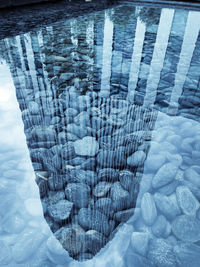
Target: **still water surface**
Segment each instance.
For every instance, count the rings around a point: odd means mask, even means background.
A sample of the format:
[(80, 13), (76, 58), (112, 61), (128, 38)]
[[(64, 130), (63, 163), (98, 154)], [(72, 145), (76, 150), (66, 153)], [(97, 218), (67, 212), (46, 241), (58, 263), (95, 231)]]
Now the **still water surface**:
[(49, 266), (122, 266), (126, 267), (155, 266), (161, 267), (184, 266), (198, 267), (200, 260), (200, 95), (199, 87), (200, 75), (200, 14), (196, 11), (139, 7), (131, 5), (126, 5), (69, 20), (61, 21), (39, 30), (0, 40), (0, 79), (1, 153), (0, 157), (1, 171), (0, 246), (3, 253), (0, 257), (0, 266)]

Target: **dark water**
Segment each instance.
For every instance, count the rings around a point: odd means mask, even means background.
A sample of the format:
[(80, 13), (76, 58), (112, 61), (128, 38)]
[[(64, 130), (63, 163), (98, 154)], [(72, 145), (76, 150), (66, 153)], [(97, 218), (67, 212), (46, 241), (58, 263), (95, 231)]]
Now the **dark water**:
[[(119, 266), (170, 266), (199, 266), (200, 256), (200, 166), (200, 127), (199, 123), (200, 99), (199, 85), (200, 73), (200, 19), (199, 12), (182, 10), (139, 7), (131, 5), (126, 5), (77, 18), (56, 23), (40, 30), (1, 40), (0, 45), (1, 63), (0, 67), (1, 95), (0, 105), (2, 154), (1, 158), (2, 182), (0, 189), (4, 200), (1, 205), (1, 232), (2, 240), (0, 244), (5, 256), (0, 259), (0, 264), (7, 266)], [(51, 230), (71, 257), (80, 261), (94, 258), (89, 262), (83, 263), (72, 261), (50, 232), (42, 216), (44, 216)], [(39, 189), (38, 193), (33, 177), (34, 175)], [(3, 215), (5, 210), (10, 210), (7, 216)], [(39, 193), (42, 202), (43, 214), (39, 199)]]

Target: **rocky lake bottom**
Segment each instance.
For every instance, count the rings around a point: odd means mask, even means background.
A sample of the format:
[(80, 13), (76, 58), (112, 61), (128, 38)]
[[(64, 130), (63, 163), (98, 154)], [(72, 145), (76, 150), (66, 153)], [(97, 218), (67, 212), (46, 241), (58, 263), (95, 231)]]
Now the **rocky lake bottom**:
[[(0, 193), (0, 266), (13, 267), (147, 267), (199, 267), (200, 255), (200, 112), (199, 73), (200, 19), (197, 11), (121, 6), (82, 17), (57, 23), (39, 30), (0, 40), (0, 82), (0, 135), (0, 170), (1, 174)], [(129, 12), (129, 21), (124, 18), (125, 12)]]

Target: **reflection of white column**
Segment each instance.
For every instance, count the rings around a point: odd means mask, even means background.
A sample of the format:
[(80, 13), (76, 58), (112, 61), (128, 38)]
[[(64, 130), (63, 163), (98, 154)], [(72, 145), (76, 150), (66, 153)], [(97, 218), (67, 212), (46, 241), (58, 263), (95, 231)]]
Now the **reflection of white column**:
[(23, 71), (22, 72), (21, 68), (16, 67), (16, 63), (13, 58), (10, 52), (11, 51), (11, 47), (15, 47), (16, 51), (17, 49), (19, 53), (19, 59), (23, 69), (23, 61), (22, 63), (23, 56), (22, 58), (20, 53), (21, 43), (19, 47), (18, 48), (18, 43), (16, 37), (12, 37), (12, 38), (5, 39), (5, 43), (7, 48), (9, 61), (11, 66), (10, 68), (14, 83), (17, 89), (19, 86), (20, 90), (25, 89), (26, 89), (26, 84)]
[(25, 33), (27, 34), (24, 34), (24, 38), (27, 54), (28, 55), (27, 59), (30, 71), (30, 75), (31, 75), (34, 87), (34, 92), (39, 91), (39, 89), (37, 77), (36, 69), (34, 61), (34, 54), (32, 48), (31, 42), (31, 38), (29, 33)]
[(156, 40), (154, 48), (153, 55), (151, 63), (150, 70), (147, 82), (145, 98), (144, 99), (144, 106), (149, 106), (153, 105), (155, 100), (158, 86), (160, 79), (160, 74), (163, 67), (166, 51), (172, 23), (174, 14), (174, 10), (172, 9), (162, 9), (157, 34)]
[(190, 11), (188, 15), (187, 23), (186, 25), (184, 37), (181, 50), (179, 62), (177, 67), (177, 71), (175, 77), (175, 84), (172, 91), (170, 102), (168, 109), (168, 113), (171, 114), (171, 113), (175, 114), (178, 108), (178, 100), (182, 93), (183, 88), (186, 77), (187, 74), (189, 69), (192, 57), (194, 51), (200, 28), (200, 17), (199, 12), (191, 11)]
[(72, 44), (76, 47), (78, 46), (77, 29), (77, 21), (78, 20), (74, 19), (70, 21), (70, 25), (71, 37)]
[(86, 41), (89, 47), (89, 48), (93, 48), (94, 42), (94, 19), (91, 18), (87, 21), (88, 25), (87, 23), (86, 34)]
[(100, 94), (103, 96), (109, 96), (110, 92), (110, 86), (111, 68), (112, 54), (113, 34), (113, 22), (110, 20), (107, 9), (105, 12), (104, 37), (103, 46), (103, 55), (102, 66), (101, 85), (101, 89)]
[(130, 72), (129, 76), (128, 89), (128, 93), (127, 97), (129, 100), (133, 100), (134, 96), (135, 89), (137, 84), (140, 67), (141, 60), (142, 54), (143, 45), (144, 41), (145, 33), (146, 28), (144, 23), (140, 21), (139, 16), (137, 19), (137, 23), (135, 35), (134, 44), (131, 62)]
[[(45, 60), (45, 54), (41, 52), (41, 50), (44, 46), (44, 42), (43, 38), (44, 38), (42, 31), (43, 30), (39, 30), (37, 33), (37, 36), (39, 48), (39, 52), (41, 60), (43, 63)], [(44, 80), (44, 81), (46, 85), (48, 90), (50, 90), (50, 86), (48, 78), (48, 74), (44, 67), (41, 68), (43, 68)]]
[(14, 36), (16, 43), (16, 48), (14, 48), (18, 51), (21, 64), (22, 68), (21, 69), (19, 68), (16, 69), (16, 74), (17, 72), (18, 79), (20, 83), (21, 88), (20, 89), (24, 88), (25, 90), (26, 88), (26, 84), (25, 80), (26, 81), (25, 77), (28, 76), (27, 73), (26, 68), (24, 63), (24, 59), (23, 55), (22, 48), (20, 40), (20, 36), (19, 35), (15, 37)]
[[(88, 20), (87, 24), (86, 33), (86, 42), (88, 46), (89, 50), (89, 52), (93, 54), (94, 52), (94, 20), (92, 17)], [(93, 72), (94, 60), (93, 56), (91, 56), (88, 61), (88, 64), (89, 70), (87, 74), (87, 77), (89, 81), (92, 80)], [(90, 87), (90, 89), (93, 89), (93, 82), (88, 82), (88, 84)]]
[(26, 68), (24, 62), (24, 58), (21, 44), (20, 40), (20, 36), (19, 35), (15, 37), (16, 43), (16, 49), (17, 49), (19, 53), (20, 59), (22, 66), (22, 71), (26, 71)]

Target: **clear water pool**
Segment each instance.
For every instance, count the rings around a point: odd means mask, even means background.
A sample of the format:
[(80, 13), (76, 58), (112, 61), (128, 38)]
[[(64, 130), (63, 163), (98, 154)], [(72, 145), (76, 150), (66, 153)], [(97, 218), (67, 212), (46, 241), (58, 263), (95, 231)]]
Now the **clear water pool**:
[(200, 73), (200, 12), (178, 9), (144, 7), (128, 4), (73, 19), (55, 23), (35, 31), (0, 40), (0, 144), (1, 149), (0, 160), (1, 177), (0, 190), (0, 246), (2, 253), (0, 257), (0, 266), (20, 267), (83, 266), (160, 267), (183, 266), (198, 267), (200, 260), (200, 95), (199, 87)]

